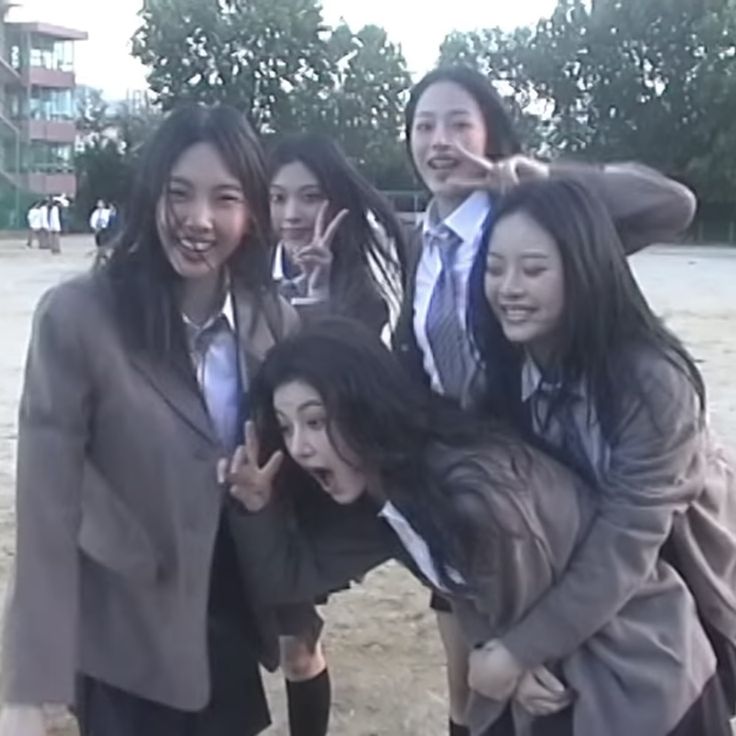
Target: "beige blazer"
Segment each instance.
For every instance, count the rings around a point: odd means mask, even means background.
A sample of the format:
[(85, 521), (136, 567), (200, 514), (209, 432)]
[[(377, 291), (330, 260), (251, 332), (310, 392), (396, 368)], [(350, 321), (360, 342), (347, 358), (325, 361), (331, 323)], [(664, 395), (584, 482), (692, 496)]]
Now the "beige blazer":
[[(534, 449), (491, 444), (470, 451), (434, 446), (426, 450), (432, 473), (445, 479), (460, 517), (488, 520), (478, 532), (473, 563), (460, 572), (473, 589), (470, 595), (452, 595), (453, 608), (468, 646), (505, 636), (525, 619), (566, 574), (571, 559), (586, 538), (596, 511), (596, 494), (566, 468)], [(589, 736), (665, 736), (675, 727), (715, 671), (715, 659), (685, 583), (667, 562), (657, 559), (621, 608), (570, 651), (543, 659), (576, 694), (573, 712), (574, 733)], [(427, 579), (390, 529), (376, 516), (378, 508), (363, 500), (351, 506), (341, 507), (318, 522), (294, 524), (276, 503), (259, 514), (240, 513), (241, 566), (267, 603), (287, 602), (317, 594), (359, 576), (389, 556), (398, 558), (428, 585)], [(603, 584), (618, 572), (612, 569), (601, 576), (596, 568), (579, 584), (572, 601), (578, 605), (566, 619), (553, 618), (547, 625), (564, 629), (587, 625), (585, 599), (595, 599), (598, 578)], [(473, 736), (485, 735), (507, 706), (472, 692), (466, 719)], [(515, 734), (529, 734), (530, 716), (514, 706)], [(526, 641), (528, 652), (546, 646), (556, 649), (557, 641)]]
[[(222, 454), (189, 365), (175, 371), (127, 348), (113, 319), (105, 276), (84, 274), (49, 291), (37, 306), (26, 366), (25, 383), (20, 406), (17, 481), (17, 545), (15, 567), (6, 607), (2, 669), (4, 701), (73, 703), (76, 673), (80, 671), (127, 691), (176, 708), (196, 710), (206, 706), (210, 690), (206, 641), (206, 622), (211, 561), (224, 495), (216, 480), (216, 462)], [(271, 345), (296, 326), (296, 316), (286, 304), (270, 297), (257, 317), (250, 294), (234, 293), (236, 319), (244, 351), (243, 367), (251, 377)], [(272, 661), (276, 640), (266, 636), (262, 653)]]

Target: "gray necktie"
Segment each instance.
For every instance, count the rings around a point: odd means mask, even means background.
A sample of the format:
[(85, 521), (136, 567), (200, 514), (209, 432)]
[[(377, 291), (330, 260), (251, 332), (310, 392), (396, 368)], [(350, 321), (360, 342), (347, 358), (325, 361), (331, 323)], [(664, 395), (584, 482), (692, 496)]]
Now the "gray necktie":
[(240, 400), (240, 382), (238, 370), (237, 340), (225, 317), (221, 316), (208, 327), (195, 333), (193, 344), (197, 377), (209, 414), (218, 437), (224, 448), (230, 451), (234, 449), (238, 440), (241, 411)]
[(454, 233), (444, 237), (437, 237), (436, 244), (442, 263), (442, 268), (431, 297), (427, 318), (426, 329), (434, 360), (445, 395), (458, 399), (462, 398), (472, 370), (472, 360), (467, 336), (459, 318), (457, 310), (457, 288), (454, 277), (453, 268), (461, 241)]

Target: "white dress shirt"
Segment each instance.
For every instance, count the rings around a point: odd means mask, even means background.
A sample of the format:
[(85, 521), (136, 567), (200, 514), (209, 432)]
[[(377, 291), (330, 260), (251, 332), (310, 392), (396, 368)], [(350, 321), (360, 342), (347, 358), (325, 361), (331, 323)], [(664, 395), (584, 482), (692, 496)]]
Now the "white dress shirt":
[(456, 288), (458, 317), (464, 330), (466, 329), (468, 283), (471, 270), (481, 243), (482, 227), (492, 207), (489, 195), (485, 192), (477, 191), (472, 194), (442, 222), (437, 219), (435, 203), (430, 203), (423, 227), (423, 246), (417, 270), (413, 309), (413, 325), (417, 343), (423, 355), (424, 368), (430, 378), (433, 390), (443, 394), (441, 381), (434, 359), (427, 331), (427, 317), (433, 292), (442, 269), (442, 264), (437, 245), (433, 242), (440, 227), (448, 228), (462, 240), (453, 267)]
[[(436, 566), (431, 556), (428, 546), (425, 541), (414, 529), (408, 521), (393, 504), (387, 501), (379, 512), (379, 516), (388, 523), (416, 564), (419, 570), (434, 587), (441, 591), (447, 592), (445, 587), (441, 582)], [(463, 584), (463, 578), (454, 570), (449, 570), (450, 577), (458, 584)]]
[(202, 325), (195, 325), (186, 315), (182, 315), (185, 324), (189, 349), (197, 380), (213, 425), (224, 448), (230, 452), (236, 447), (240, 437), (241, 397), (247, 390), (247, 386), (241, 386), (240, 360), (232, 294), (228, 291), (221, 310), (212, 316)]
[(582, 383), (573, 390), (569, 390), (561, 405), (557, 406), (553, 415), (549, 418), (550, 400), (550, 392), (554, 393), (557, 387), (546, 383), (541, 370), (531, 356), (527, 355), (523, 364), (521, 378), (522, 401), (529, 406), (534, 434), (542, 438), (558, 449), (565, 450), (565, 436), (573, 433), (586, 459), (586, 468), (598, 478), (604, 478), (610, 465), (611, 448), (605, 440), (597, 413)]

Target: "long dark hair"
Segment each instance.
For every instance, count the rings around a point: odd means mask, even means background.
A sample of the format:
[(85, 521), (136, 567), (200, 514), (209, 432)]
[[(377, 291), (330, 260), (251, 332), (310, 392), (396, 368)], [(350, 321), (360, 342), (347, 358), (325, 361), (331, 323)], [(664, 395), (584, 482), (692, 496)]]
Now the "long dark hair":
[[(269, 172), (271, 181), (281, 168), (291, 163), (300, 162), (314, 175), (329, 204), (329, 212), (333, 215), (345, 208), (349, 212), (336, 234), (333, 247), (334, 261), (331, 273), (331, 293), (342, 314), (359, 317), (364, 300), (372, 294), (380, 294), (384, 288), (388, 288), (393, 299), (400, 303), (402, 295), (391, 288), (395, 280), (391, 274), (399, 273), (399, 284), (404, 282), (406, 257), (403, 231), (392, 207), (386, 198), (376, 190), (348, 160), (336, 143), (329, 138), (318, 134), (303, 134), (285, 138), (276, 144), (269, 157)], [(384, 284), (379, 286), (368, 263), (373, 263), (383, 277)], [(383, 230), (389, 241), (379, 235), (371, 217)], [(387, 245), (393, 243), (393, 250)]]
[(440, 82), (451, 82), (463, 88), (478, 103), (485, 125), (487, 141), (485, 155), (492, 160), (507, 158), (521, 151), (521, 145), (508, 112), (502, 99), (488, 78), (472, 68), (461, 65), (439, 66), (424, 76), (411, 90), (409, 101), (405, 110), (405, 141), (411, 158), (411, 140), (413, 132), (413, 124), (418, 103), (426, 90), (433, 85)]
[[(453, 403), (432, 394), (410, 378), (379, 338), (357, 322), (330, 317), (283, 341), (273, 348), (253, 382), (251, 394), (253, 411), (265, 458), (277, 449), (285, 449), (273, 407), (273, 396), (279, 386), (292, 381), (302, 381), (317, 391), (325, 404), (330, 428), (337, 427), (348, 448), (365, 465), (378, 471), (387, 498), (406, 516), (419, 534), (425, 539), (445, 585), (454, 590), (461, 588), (449, 573), (450, 568), (464, 573), (471, 568), (485, 534), (485, 550), (489, 535), (495, 532), (492, 514), (467, 513), (469, 508), (477, 509), (485, 504), (484, 495), (478, 491), (478, 483), (502, 485), (510, 472), (485, 451), (482, 466), (491, 472), (478, 472), (476, 485), (452, 483), (431, 469), (438, 445), (462, 449), (469, 460), (491, 441), (507, 448), (499, 455), (505, 459), (518, 448), (511, 435), (487, 421), (477, 422)], [(284, 488), (293, 488), (300, 470), (292, 461), (286, 461), (281, 480)]]
[(229, 106), (206, 107), (201, 105), (189, 105), (172, 111), (145, 146), (127, 208), (127, 216), (111, 257), (101, 268), (110, 277), (116, 310), (126, 336), (134, 345), (164, 359), (180, 354), (184, 346), (182, 321), (176, 304), (175, 291), (180, 279), (169, 262), (159, 236), (156, 211), (160, 198), (165, 195), (171, 171), (182, 154), (194, 144), (205, 142), (215, 147), (232, 174), (241, 184), (249, 212), (250, 227), (242, 245), (234, 253), (229, 264), (231, 279), (255, 295), (257, 307), (261, 305), (264, 293), (271, 288), (269, 260), (270, 214), (265, 162), (260, 144), (243, 115)]
[(500, 204), (496, 217), (485, 234), (471, 273), (469, 288), (469, 331), (485, 367), (488, 392), (488, 409), (517, 423), (522, 415), (520, 377), (523, 349), (508, 343), (483, 291), (487, 258), (494, 228), (504, 217), (520, 212), (527, 214), (555, 240), (562, 260), (565, 295), (559, 342), (553, 360), (555, 367), (554, 379), (561, 397), (567, 396), (582, 383), (600, 422), (604, 436), (610, 439), (622, 395), (639, 389), (635, 367), (630, 361), (634, 352), (645, 348), (664, 358), (687, 378), (699, 398), (701, 409), (705, 409), (705, 389), (703, 379), (692, 358), (681, 342), (652, 311), (634, 277), (611, 217), (601, 200), (574, 180), (554, 179), (522, 185), (514, 189)]

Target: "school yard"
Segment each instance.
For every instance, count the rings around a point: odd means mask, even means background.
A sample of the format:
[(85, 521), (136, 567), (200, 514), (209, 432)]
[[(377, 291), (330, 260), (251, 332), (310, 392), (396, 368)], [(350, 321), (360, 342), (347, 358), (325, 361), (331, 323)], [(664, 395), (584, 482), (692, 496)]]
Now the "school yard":
[[(324, 611), (327, 622), (325, 639), (334, 687), (334, 702), (331, 732), (339, 736), (441, 736), (446, 733), (446, 703), (443, 662), (427, 594), (407, 574), (393, 564), (373, 572), (360, 587), (334, 597)], [(736, 450), (736, 249), (708, 247), (665, 246), (651, 248), (633, 259), (637, 275), (652, 303), (683, 338), (698, 359), (707, 381), (713, 425), (729, 445)], [(41, 294), (50, 286), (90, 265), (94, 248), (91, 237), (70, 236), (64, 239), (61, 256), (25, 248), (21, 241), (0, 241), (0, 516), (0, 582), (4, 583), (12, 558), (14, 528), (13, 497), (17, 403), (22, 383), (22, 368), (33, 308)], [(267, 677), (274, 722), (267, 736), (288, 736), (281, 678)], [(54, 733), (72, 736), (76, 731), (61, 718)]]

